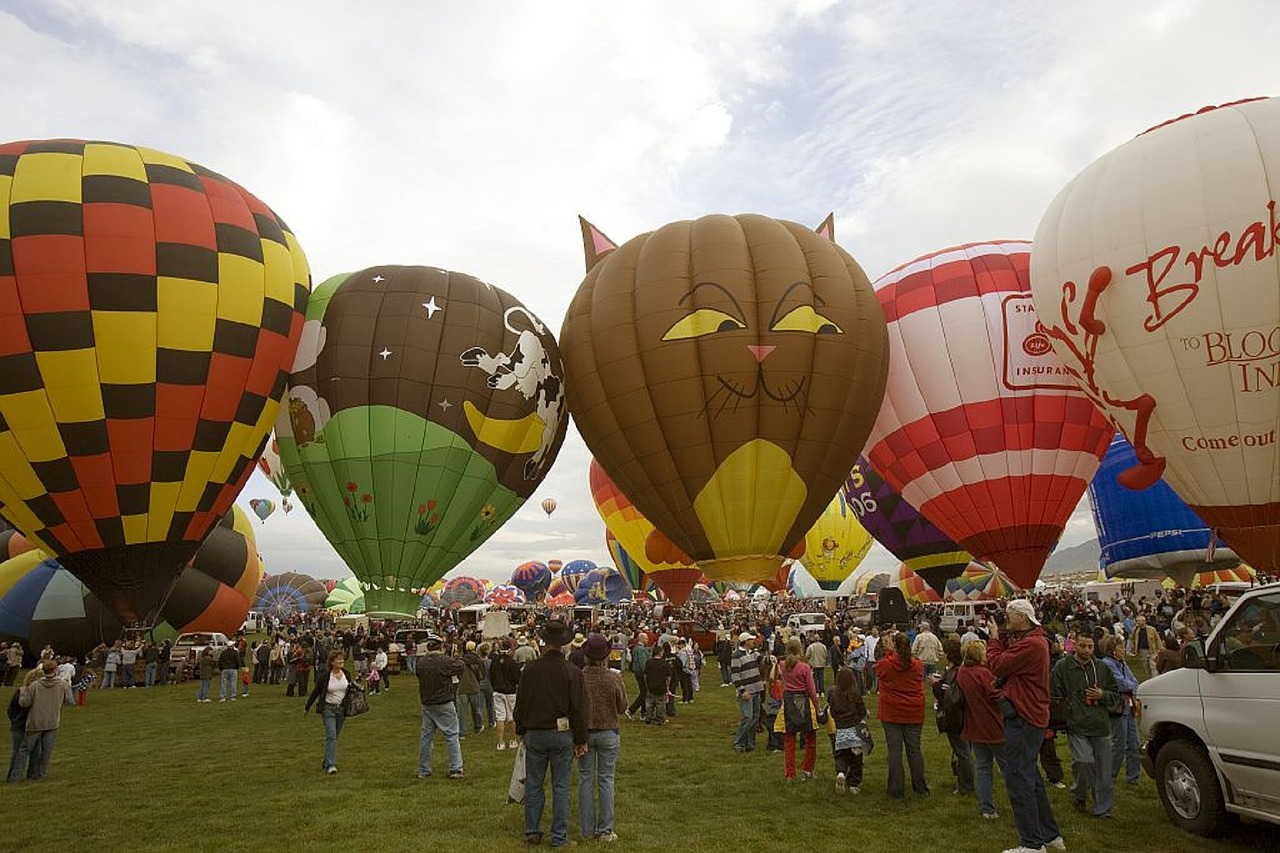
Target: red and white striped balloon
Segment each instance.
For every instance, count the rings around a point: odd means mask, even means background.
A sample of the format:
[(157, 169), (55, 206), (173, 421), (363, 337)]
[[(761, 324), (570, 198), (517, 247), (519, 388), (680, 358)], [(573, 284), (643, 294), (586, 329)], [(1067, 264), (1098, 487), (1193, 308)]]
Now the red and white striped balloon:
[(874, 468), (928, 519), (978, 559), (994, 562), (1021, 587), (1031, 588), (1105, 453), (1113, 430), (1053, 352), (1034, 311), (1029, 284), (1030, 242), (995, 241), (954, 247), (921, 257), (884, 275), (875, 285), (889, 328), (891, 355), (887, 391), (865, 453)]

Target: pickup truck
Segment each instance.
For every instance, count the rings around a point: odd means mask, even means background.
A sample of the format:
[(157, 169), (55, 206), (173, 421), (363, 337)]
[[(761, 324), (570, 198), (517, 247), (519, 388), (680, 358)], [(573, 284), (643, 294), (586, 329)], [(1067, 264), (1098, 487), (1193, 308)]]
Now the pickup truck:
[(180, 678), (188, 666), (194, 667), (201, 652), (207, 647), (212, 647), (215, 658), (231, 643), (225, 634), (217, 632), (190, 632), (179, 635), (171, 648), (170, 657), (170, 668), (176, 670)]
[(1139, 685), (1138, 696), (1143, 741), (1141, 759), (1145, 771), (1155, 780), (1159, 797), (1170, 821), (1188, 831), (1208, 838), (1226, 832), (1239, 814), (1280, 825), (1280, 727), (1274, 723), (1280, 716), (1280, 583), (1256, 588), (1240, 597), (1205, 640), (1194, 641), (1184, 648), (1184, 667), (1157, 676)]

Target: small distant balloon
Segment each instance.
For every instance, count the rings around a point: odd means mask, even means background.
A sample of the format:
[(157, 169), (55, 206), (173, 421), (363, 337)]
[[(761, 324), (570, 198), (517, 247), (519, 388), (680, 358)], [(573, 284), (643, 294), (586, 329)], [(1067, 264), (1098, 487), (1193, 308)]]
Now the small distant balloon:
[(557, 507), (557, 501), (553, 498), (546, 498), (541, 503), (541, 507), (548, 517), (550, 517)]

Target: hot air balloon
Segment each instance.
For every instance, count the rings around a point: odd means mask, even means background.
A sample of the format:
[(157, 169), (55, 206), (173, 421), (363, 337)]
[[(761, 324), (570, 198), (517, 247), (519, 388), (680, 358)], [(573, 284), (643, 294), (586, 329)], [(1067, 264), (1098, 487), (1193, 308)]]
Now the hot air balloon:
[(214, 631), (230, 635), (235, 633), (244, 622), (262, 580), (263, 568), (251, 522), (239, 506), (233, 503), (232, 508), (209, 534), (190, 563), (182, 570), (161, 607), (160, 618), (177, 632)]
[(281, 499), (281, 508), (287, 516), (293, 509), (293, 505), (287, 497)]
[(519, 588), (511, 584), (498, 584), (487, 590), (484, 596), (484, 602), (495, 606), (503, 607), (513, 605), (525, 604), (527, 600), (525, 593)]
[(355, 577), (348, 577), (337, 583), (328, 593), (323, 607), (327, 610), (340, 610), (350, 614), (361, 614), (365, 612), (364, 591)]
[(818, 517), (862, 447), (881, 396), (888, 362), (882, 314), (859, 265), (831, 240), (830, 219), (817, 233), (797, 224), (753, 215), (675, 222), (617, 247), (586, 221), (582, 222), (589, 269), (568, 311), (561, 335), (574, 419), (589, 449), (622, 491), (659, 530), (645, 556), (666, 555), (662, 562), (698, 564), (710, 578), (752, 582), (772, 577)]
[(567, 422), (556, 340), (537, 318), (505, 292), (466, 275), (422, 266), (378, 266), (325, 280), (308, 303), (306, 329), (288, 389), (288, 408), (276, 425), (281, 455), (299, 501), (365, 587), (370, 615), (413, 615), (421, 598), (412, 592), (443, 576), (498, 529), (536, 489), (560, 448)]
[(557, 501), (553, 498), (546, 498), (541, 503), (541, 507), (549, 518), (557, 507)]
[(126, 621), (151, 623), (174, 579), (232, 503), (252, 471), (276, 414), (283, 382), (298, 343), (309, 282), (306, 260), (287, 226), (263, 203), (221, 175), (167, 153), (108, 142), (49, 140), (0, 144), (0, 173), (3, 183), (0, 298), (0, 512), (40, 548), (51, 553)]
[(263, 522), (274, 513), (276, 506), (275, 502), (268, 499), (256, 498), (249, 501), (250, 507), (256, 516)]
[(622, 574), (630, 587), (634, 590), (643, 590), (647, 582), (645, 571), (639, 563), (634, 559), (629, 554), (611, 531), (606, 528), (606, 546), (617, 568)]
[(1276, 438), (1280, 393), (1280, 293), (1277, 279), (1275, 189), (1280, 177), (1280, 102), (1270, 97), (1210, 108), (1155, 127), (1096, 160), (1061, 191), (1039, 222), (1032, 272), (1036, 304), (1050, 341), (1075, 378), (1133, 444), (1139, 465), (1125, 474), (1124, 484), (1139, 489), (1162, 477), (1209, 527), (1255, 568), (1280, 571), (1280, 457)]
[(278, 453), (278, 443), (275, 433), (272, 431), (257, 462), (259, 468), (280, 492), (283, 497), (292, 493), (292, 487), (287, 474)]
[(847, 501), (845, 494), (841, 489), (805, 535), (804, 567), (823, 591), (835, 591), (848, 576), (854, 571), (870, 549), (873, 538), (859, 522), (856, 512)]
[[(594, 502), (607, 530), (617, 537), (629, 560), (637, 565), (647, 579), (657, 587), (677, 606), (683, 605), (693, 587), (702, 577), (702, 571), (687, 562), (687, 558), (677, 549), (663, 547), (668, 541), (664, 537), (652, 535), (655, 529), (653, 525), (620, 490), (596, 460), (592, 459), (589, 468), (589, 481)], [(633, 588), (640, 589), (639, 585), (633, 584)]]
[(331, 278), (318, 287), (307, 308), (306, 326), (288, 392), (288, 407), (276, 424), (280, 452), (299, 500), (365, 588), (369, 614), (413, 616), (421, 599), (411, 591), (436, 581), (490, 537), (536, 489), (556, 456), (566, 428), (561, 368), (555, 339), (537, 318), (506, 292), (466, 275), (427, 267), (380, 266)]
[(943, 599), (950, 601), (968, 601), (993, 600), (1013, 597), (1020, 591), (1017, 586), (995, 567), (975, 562), (969, 565), (961, 575), (948, 581)]
[(713, 603), (719, 600), (718, 594), (708, 586), (704, 584), (696, 584), (691, 591), (687, 601), (693, 604), (706, 604)]
[(1206, 587), (1222, 583), (1258, 583), (1256, 571), (1243, 563), (1232, 569), (1207, 570), (1190, 576), (1189, 582), (1184, 584), (1172, 578), (1165, 578), (1162, 582), (1163, 588), (1173, 588), (1177, 586), (1188, 588)]
[(444, 606), (453, 607), (462, 607), (481, 602), (486, 591), (483, 583), (474, 577), (464, 576), (456, 576), (447, 581), (440, 595), (441, 602)]
[(1101, 548), (1100, 565), (1108, 578), (1148, 578), (1163, 580), (1167, 575), (1183, 586), (1190, 586), (1196, 573), (1219, 569), (1231, 569), (1240, 564), (1240, 558), (1226, 545), (1215, 546), (1212, 531), (1162, 479), (1145, 489), (1136, 492), (1120, 484), (1117, 476), (1139, 464), (1134, 450), (1121, 434), (1116, 434), (1098, 472), (1087, 489)]
[(943, 600), (942, 596), (928, 585), (922, 577), (904, 565), (900, 564), (897, 570), (891, 574), (892, 581), (902, 592), (908, 601), (919, 603), (937, 603)]
[(919, 575), (937, 592), (942, 593), (948, 580), (962, 573), (971, 560), (971, 556), (903, 499), (901, 495), (878, 474), (864, 458), (860, 457), (851, 470), (844, 487), (844, 496), (865, 529), (886, 549)]
[(103, 605), (86, 586), (44, 551), (33, 549), (0, 563), (0, 637), (22, 641), (30, 647), (38, 649), (50, 644), (61, 654), (82, 655), (103, 642), (113, 642), (120, 637), (124, 627), (118, 617)]
[(528, 601), (537, 601), (545, 595), (552, 579), (552, 574), (546, 564), (535, 561), (529, 561), (518, 565), (512, 574), (510, 582), (524, 593)]
[(254, 602), (254, 609), (283, 619), (295, 614), (323, 608), (328, 595), (322, 583), (311, 576), (290, 572), (264, 578), (258, 588)]
[(548, 569), (554, 574), (558, 573), (563, 567), (563, 561), (556, 559), (551, 559), (547, 561)]
[(1028, 275), (1030, 244), (1022, 241), (998, 241), (950, 248), (919, 258), (884, 275), (875, 285), (889, 325), (891, 367), (884, 402), (865, 451), (868, 461), (907, 501), (974, 557), (995, 562), (1019, 586), (1031, 587), (1095, 471), (1114, 431), (1053, 353), (1032, 309)]
[(559, 578), (569, 593), (575, 593), (579, 584), (586, 575), (597, 568), (597, 564), (587, 559), (578, 559), (567, 562), (560, 571)]
[(587, 573), (578, 584), (574, 593), (576, 603), (582, 605), (616, 603), (633, 598), (633, 590), (624, 577), (617, 569), (610, 567), (600, 567)]

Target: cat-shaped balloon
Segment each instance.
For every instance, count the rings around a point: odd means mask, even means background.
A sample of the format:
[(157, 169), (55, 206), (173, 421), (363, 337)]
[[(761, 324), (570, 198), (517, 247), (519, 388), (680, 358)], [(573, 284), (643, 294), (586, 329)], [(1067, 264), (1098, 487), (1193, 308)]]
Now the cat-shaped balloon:
[(606, 471), (669, 543), (655, 541), (653, 551), (671, 544), (716, 580), (751, 582), (773, 577), (841, 486), (878, 413), (886, 380), (888, 352), (885, 320), (867, 277), (855, 261), (832, 241), (830, 217), (816, 233), (798, 224), (756, 215), (712, 216), (670, 224), (617, 246), (589, 223), (582, 222), (589, 271), (570, 306), (561, 335), (570, 409), (586, 443)]

